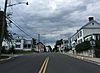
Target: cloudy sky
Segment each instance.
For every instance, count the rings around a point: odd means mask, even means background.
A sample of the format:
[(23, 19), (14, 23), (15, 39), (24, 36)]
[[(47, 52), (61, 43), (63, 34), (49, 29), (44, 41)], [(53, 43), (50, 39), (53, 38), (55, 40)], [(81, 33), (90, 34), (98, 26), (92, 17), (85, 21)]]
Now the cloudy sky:
[[(45, 43), (49, 44), (53, 44), (57, 39), (61, 39), (62, 38), (66, 39), (72, 35), (72, 34), (76, 32), (76, 30), (77, 30), (88, 22), (88, 17), (90, 16), (94, 16), (97, 21), (100, 22), (100, 0), (7, 0), (9, 1), (8, 4), (12, 4), (20, 2), (29, 2), (29, 5), (22, 4), (11, 7), (8, 7), (7, 13), (12, 13), (11, 18), (13, 20), (19, 25), (23, 28), (24, 31), (28, 33), (31, 37), (33, 37), (37, 38), (37, 34), (40, 34), (41, 36), (41, 41), (45, 40)], [(27, 36), (12, 24), (12, 26), (11, 31), (18, 34), (25, 36)], [(0, 7), (2, 11), (4, 7), (4, 1), (6, 0), (0, 0)]]

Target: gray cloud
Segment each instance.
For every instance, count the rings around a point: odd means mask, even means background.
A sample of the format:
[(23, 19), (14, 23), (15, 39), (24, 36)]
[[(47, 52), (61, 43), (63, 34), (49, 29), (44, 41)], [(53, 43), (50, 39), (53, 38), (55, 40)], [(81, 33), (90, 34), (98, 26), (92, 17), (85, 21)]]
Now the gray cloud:
[[(100, 20), (100, 2), (99, 0), (16, 0), (14, 1), (12, 0), (12, 3), (16, 3), (21, 1), (24, 2), (24, 1), (26, 2), (28, 1), (29, 3), (29, 5), (27, 6), (23, 4), (24, 5), (17, 5), (13, 7), (8, 9), (8, 12), (13, 12), (12, 16), (11, 17), (28, 33), (32, 36), (36, 38), (37, 38), (37, 34), (40, 33), (41, 35), (41, 39), (42, 41), (45, 40), (48, 42), (46, 43), (54, 43), (57, 39), (66, 38), (66, 39), (72, 35), (77, 30), (82, 26), (86, 24), (88, 21), (88, 16), (94, 16), (99, 22)], [(21, 34), (23, 33), (14, 26), (13, 25), (12, 31), (16, 32), (17, 33)], [(2, 6), (4, 2), (2, 1), (0, 1), (0, 6), (3, 10), (3, 6)]]

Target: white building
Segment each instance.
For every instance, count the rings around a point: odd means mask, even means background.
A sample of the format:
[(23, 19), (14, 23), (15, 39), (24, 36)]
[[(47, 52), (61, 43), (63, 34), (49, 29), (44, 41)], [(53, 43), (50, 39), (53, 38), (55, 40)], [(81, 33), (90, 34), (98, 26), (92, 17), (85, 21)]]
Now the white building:
[(69, 48), (67, 46), (68, 43), (67, 40), (63, 40), (62, 38), (62, 44), (61, 45), (57, 45), (59, 52), (64, 52), (65, 48)]
[(89, 17), (89, 22), (78, 30), (70, 39), (70, 44), (73, 49), (74, 49), (76, 45), (82, 42), (84, 42), (84, 40), (86, 40), (90, 41), (91, 39), (98, 40), (100, 39), (100, 23), (99, 23), (96, 21), (95, 21), (93, 17)]
[(25, 51), (29, 50), (32, 50), (32, 40), (25, 39), (22, 37), (17, 37), (15, 40), (15, 49), (18, 50), (27, 50)]
[(5, 40), (3, 40), (2, 45), (7, 51), (10, 47), (9, 43)]

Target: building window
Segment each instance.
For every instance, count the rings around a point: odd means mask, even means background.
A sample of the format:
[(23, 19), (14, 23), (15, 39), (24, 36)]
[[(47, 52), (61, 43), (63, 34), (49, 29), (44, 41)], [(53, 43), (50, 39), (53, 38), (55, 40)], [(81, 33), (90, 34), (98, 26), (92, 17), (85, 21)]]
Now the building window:
[(17, 45), (16, 43), (16, 48), (21, 48), (21, 45)]
[(17, 39), (16, 42), (21, 42), (21, 40), (19, 39)]
[(80, 31), (80, 38), (82, 35), (82, 31)]
[(78, 39), (79, 37), (79, 32), (78, 34)]
[(31, 44), (28, 44), (28, 48), (31, 48)]
[(27, 48), (27, 44), (24, 44), (24, 48)]
[(94, 25), (94, 23), (91, 24)]

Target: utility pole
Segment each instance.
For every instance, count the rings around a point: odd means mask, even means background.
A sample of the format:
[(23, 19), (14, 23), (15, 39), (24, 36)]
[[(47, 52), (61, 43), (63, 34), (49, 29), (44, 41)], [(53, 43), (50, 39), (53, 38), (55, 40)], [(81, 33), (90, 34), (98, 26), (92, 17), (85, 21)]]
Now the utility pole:
[(38, 52), (41, 52), (39, 50), (39, 46), (40, 38), (40, 34), (38, 34)]
[(6, 18), (6, 13), (8, 0), (5, 0), (5, 4), (4, 8), (3, 19), (2, 31), (0, 41), (0, 56), (1, 54), (2, 45), (4, 34), (5, 30)]
[(38, 44), (40, 41), (40, 34), (38, 34)]

